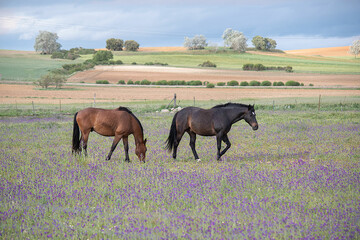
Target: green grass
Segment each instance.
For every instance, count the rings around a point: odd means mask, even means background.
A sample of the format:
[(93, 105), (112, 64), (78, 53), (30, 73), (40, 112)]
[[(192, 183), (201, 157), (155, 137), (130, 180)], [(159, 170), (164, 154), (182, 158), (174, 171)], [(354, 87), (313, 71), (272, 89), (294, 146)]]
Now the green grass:
[[(150, 53), (138, 52), (131, 53), (127, 52), (114, 52), (114, 60), (120, 60), (127, 64), (131, 64), (135, 62), (138, 64), (144, 64), (150, 62), (155, 62), (166, 63), (170, 66), (194, 68), (198, 68), (198, 65), (206, 61), (210, 61), (216, 64), (218, 69), (232, 69), (241, 70), (243, 65), (247, 63), (260, 64), (268, 67), (283, 66), (292, 66), (295, 73), (311, 73), (334, 74), (360, 74), (360, 59), (313, 57), (294, 57), (284, 54), (281, 56), (263, 55), (247, 53), (240, 54), (229, 51), (216, 53), (205, 50), (203, 51), (169, 52), (154, 52)], [(48, 73), (51, 69), (61, 68), (62, 64), (75, 63), (79, 63), (92, 58), (92, 55), (85, 55), (75, 61), (67, 60), (51, 59), (51, 56), (46, 56), (31, 52), (20, 52), (14, 51), (10, 53), (0, 50), (0, 72), (2, 75), (2, 80), (21, 81), (33, 81)]]
[(295, 58), (290, 55), (276, 56), (245, 53), (242, 54), (230, 52), (222, 53), (215, 53), (196, 51), (189, 51), (185, 52), (159, 53), (135, 53), (131, 54), (121, 52), (117, 52), (113, 55), (115, 60), (121, 60), (126, 64), (130, 64), (134, 62), (138, 64), (144, 64), (147, 62), (157, 62), (166, 63), (170, 66), (183, 67), (189, 67), (193, 68), (204, 62), (209, 60), (217, 65), (217, 69), (236, 69), (240, 70), (244, 64), (249, 63), (255, 64), (260, 63), (268, 67), (273, 67), (280, 66), (284, 67), (289, 65), (293, 67), (294, 72), (301, 73), (355, 74), (360, 74), (360, 59), (350, 59), (311, 57), (303, 57)]

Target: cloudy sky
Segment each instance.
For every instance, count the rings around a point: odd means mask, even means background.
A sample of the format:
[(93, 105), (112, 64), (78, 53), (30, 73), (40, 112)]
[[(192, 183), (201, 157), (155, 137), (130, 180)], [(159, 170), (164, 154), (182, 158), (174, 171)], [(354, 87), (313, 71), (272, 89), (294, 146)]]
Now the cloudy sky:
[(182, 46), (185, 36), (190, 37), (201, 34), (206, 37), (210, 45), (223, 46), (221, 35), (227, 27), (242, 32), (248, 38), (249, 47), (253, 37), (258, 35), (276, 40), (279, 49), (285, 50), (326, 47), (349, 46), (355, 40), (360, 39), (360, 0), (229, 0), (126, 0), (63, 0), (59, 1), (45, 0), (0, 0), (0, 49), (27, 50), (33, 50), (35, 39), (40, 30), (57, 33), (59, 37), (58, 41), (64, 50), (74, 47), (97, 48), (105, 48), (107, 38), (119, 38), (125, 40), (135, 40), (143, 47), (170, 46)]

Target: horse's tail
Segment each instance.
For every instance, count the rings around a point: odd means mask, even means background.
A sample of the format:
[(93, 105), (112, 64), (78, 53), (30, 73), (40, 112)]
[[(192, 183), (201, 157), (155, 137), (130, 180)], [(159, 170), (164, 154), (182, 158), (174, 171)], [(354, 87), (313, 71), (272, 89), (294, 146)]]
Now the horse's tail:
[(174, 115), (172, 122), (170, 130), (169, 135), (166, 141), (166, 149), (170, 152), (172, 151), (174, 147), (174, 143), (177, 137), (176, 120), (178, 112)]
[(79, 151), (80, 147), (80, 133), (79, 126), (76, 120), (76, 118), (78, 113), (79, 112), (75, 113), (74, 118), (73, 132), (72, 145), (72, 152), (75, 153)]

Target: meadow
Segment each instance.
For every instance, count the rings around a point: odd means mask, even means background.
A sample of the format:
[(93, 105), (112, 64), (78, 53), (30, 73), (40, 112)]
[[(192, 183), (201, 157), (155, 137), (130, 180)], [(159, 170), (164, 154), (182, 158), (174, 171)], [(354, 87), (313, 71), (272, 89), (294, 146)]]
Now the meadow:
[[(360, 74), (360, 59), (311, 56), (295, 56), (288, 54), (275, 53), (273, 54), (262, 54), (246, 53), (240, 54), (235, 52), (229, 51), (212, 52), (207, 50), (202, 51), (155, 52), (114, 52), (114, 60), (120, 60), (126, 64), (130, 64), (134, 63), (141, 64), (145, 64), (151, 62), (156, 63), (166, 63), (170, 66), (193, 68), (199, 67), (198, 65), (208, 60), (216, 64), (218, 69), (236, 69), (241, 70), (243, 65), (249, 63), (256, 64), (260, 63), (268, 67), (273, 67), (282, 66), (280, 67), (292, 66), (295, 73), (349, 74)], [(65, 64), (76, 63), (80, 63), (92, 58), (93, 55), (83, 55), (79, 58), (73, 61), (60, 59), (51, 59), (51, 55), (42, 55), (33, 52), (19, 51), (0, 50), (0, 72), (2, 75), (1, 79), (8, 81), (23, 81), (32, 82), (39, 79), (53, 69), (60, 68)]]
[(26, 116), (0, 118), (0, 152), (1, 156), (0, 173), (0, 239), (42, 239), (46, 238), (63, 239), (360, 239), (360, 149), (360, 113), (357, 106), (343, 109), (321, 111), (300, 109), (290, 110), (278, 109), (274, 111), (264, 108), (257, 109), (258, 131), (253, 131), (243, 120), (234, 125), (229, 135), (232, 146), (220, 162), (216, 161), (215, 137), (197, 137), (197, 149), (202, 162), (194, 161), (189, 145), (189, 138), (185, 135), (179, 147), (178, 158), (175, 162), (163, 148), (173, 115), (142, 111), (143, 104), (133, 103), (132, 108), (142, 123), (148, 140), (147, 163), (140, 163), (135, 155), (133, 137), (129, 138), (131, 163), (125, 163), (122, 143), (117, 147), (110, 162), (104, 161), (113, 140), (91, 133), (88, 147), (89, 157), (71, 155), (72, 115)]

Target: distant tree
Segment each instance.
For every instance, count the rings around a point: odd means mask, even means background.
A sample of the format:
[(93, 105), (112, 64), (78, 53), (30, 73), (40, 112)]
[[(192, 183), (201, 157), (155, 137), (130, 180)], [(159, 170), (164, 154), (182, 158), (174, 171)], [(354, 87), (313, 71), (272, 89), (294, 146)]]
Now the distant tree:
[(62, 45), (57, 42), (58, 36), (56, 33), (52, 33), (47, 31), (39, 31), (39, 33), (36, 38), (35, 41), (34, 48), (36, 52), (40, 52), (43, 54), (52, 54), (52, 53), (60, 50), (61, 46)]
[(360, 40), (356, 40), (354, 41), (353, 42), (352, 46), (350, 46), (349, 53), (353, 55), (355, 55), (355, 59), (356, 57), (360, 52)]
[(113, 59), (113, 55), (111, 51), (99, 51), (95, 53), (93, 57), (93, 61), (98, 62), (102, 62), (107, 61), (111, 59)]
[(268, 50), (275, 49), (277, 44), (275, 40), (268, 38), (264, 38), (260, 36), (256, 36), (252, 38), (252, 43), (257, 50)]
[(67, 80), (65, 76), (60, 74), (49, 73), (49, 74), (42, 76), (41, 79), (34, 83), (46, 89), (51, 85), (55, 85), (57, 89), (58, 88), (62, 88), (61, 87), (66, 81)]
[(138, 50), (140, 45), (136, 41), (132, 40), (128, 40), (124, 42), (126, 43), (124, 44), (126, 51), (136, 51)]
[(230, 29), (232, 28), (227, 28), (223, 33), (222, 37), (224, 41), (224, 45), (231, 48), (232, 49), (242, 52), (245, 52), (247, 45), (247, 39), (243, 33), (236, 30)]
[(190, 50), (194, 50), (203, 49), (208, 45), (206, 41), (207, 41), (205, 36), (201, 35), (196, 35), (192, 38), (185, 37), (183, 46), (187, 48)]
[(106, 40), (106, 48), (113, 51), (122, 51), (123, 49), (124, 41), (121, 39), (120, 39), (111, 38)]

